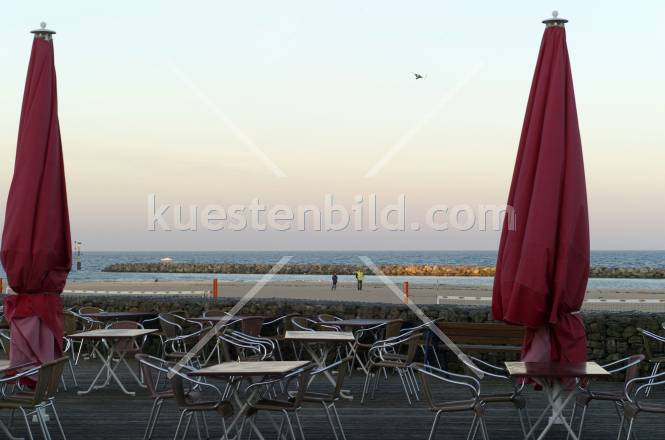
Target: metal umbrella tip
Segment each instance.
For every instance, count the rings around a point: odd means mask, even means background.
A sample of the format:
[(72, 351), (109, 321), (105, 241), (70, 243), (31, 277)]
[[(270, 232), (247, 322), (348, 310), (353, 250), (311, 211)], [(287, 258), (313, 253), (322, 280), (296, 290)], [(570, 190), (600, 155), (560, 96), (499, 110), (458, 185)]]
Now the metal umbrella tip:
[(55, 31), (50, 30), (46, 28), (47, 24), (47, 23), (43, 21), (41, 22), (40, 23), (40, 28), (32, 31), (30, 32), (39, 38), (44, 38), (42, 39), (48, 40), (52, 39), (52, 35), (55, 34)]
[(563, 27), (566, 22), (567, 24), (568, 20), (563, 18), (559, 18), (559, 13), (557, 10), (553, 10), (552, 13), (552, 17), (544, 20), (542, 22), (547, 25), (547, 27), (557, 26), (559, 27)]

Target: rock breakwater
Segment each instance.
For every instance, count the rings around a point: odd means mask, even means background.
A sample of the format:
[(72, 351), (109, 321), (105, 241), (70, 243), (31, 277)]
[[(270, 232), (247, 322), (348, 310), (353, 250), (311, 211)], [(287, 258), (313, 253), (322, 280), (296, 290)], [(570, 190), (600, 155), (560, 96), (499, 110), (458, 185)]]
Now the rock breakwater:
[[(272, 268), (272, 264), (196, 263), (117, 263), (104, 267), (103, 272), (165, 273), (200, 273), (223, 274), (265, 274)], [(379, 268), (387, 275), (398, 276), (444, 276), (485, 277), (494, 276), (495, 268), (486, 266), (440, 265), (383, 265)], [(591, 278), (629, 278), (652, 279), (665, 279), (665, 268), (652, 268), (648, 267), (636, 268), (626, 268), (592, 267), (590, 273)], [(362, 266), (326, 264), (294, 264), (284, 266), (279, 274), (312, 275), (327, 275), (335, 272), (341, 275), (351, 275)], [(368, 273), (369, 269), (363, 269)]]

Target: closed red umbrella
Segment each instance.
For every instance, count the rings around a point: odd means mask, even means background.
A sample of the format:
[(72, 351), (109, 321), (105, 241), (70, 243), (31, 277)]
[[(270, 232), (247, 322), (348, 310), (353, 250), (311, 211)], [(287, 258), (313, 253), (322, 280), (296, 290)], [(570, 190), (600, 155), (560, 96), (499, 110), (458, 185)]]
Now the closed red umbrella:
[(508, 202), (514, 213), (512, 229), (505, 221), (502, 233), (493, 290), (492, 311), (495, 319), (527, 327), (522, 359), (529, 361), (581, 362), (586, 360), (586, 336), (583, 322), (578, 314), (583, 302), (589, 273), (590, 251), (587, 198), (581, 142), (564, 24), (566, 20), (559, 19), (555, 17), (547, 20), (527, 106)]
[(46, 362), (62, 354), (63, 326), (61, 294), (71, 267), (71, 243), (63, 160), (57, 108), (56, 79), (52, 31), (43, 28), (35, 32), (23, 98), (13, 178), (8, 196), (0, 255), (11, 288), (16, 294), (5, 297), (5, 315), (11, 327), (11, 343), (10, 358), (13, 365), (29, 361)]

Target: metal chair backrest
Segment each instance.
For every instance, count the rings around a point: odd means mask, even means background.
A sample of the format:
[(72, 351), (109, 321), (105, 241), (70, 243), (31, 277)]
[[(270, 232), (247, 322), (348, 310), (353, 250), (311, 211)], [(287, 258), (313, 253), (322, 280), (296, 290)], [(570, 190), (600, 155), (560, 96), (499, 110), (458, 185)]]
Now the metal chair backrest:
[(653, 342), (662, 344), (661, 336), (647, 330), (642, 329), (638, 327), (637, 331), (641, 334), (643, 341), (644, 352), (646, 356), (646, 360), (650, 362), (656, 357), (652, 351), (652, 347), (651, 345)]
[(326, 322), (343, 320), (340, 318), (334, 315), (330, 314), (319, 314), (317, 317), (319, 321)]
[(632, 392), (632, 386), (628, 388), (628, 383), (633, 379), (639, 376), (640, 370), (640, 364), (645, 358), (644, 354), (631, 355), (628, 360), (628, 364), (633, 364), (627, 368), (625, 372), (625, 378), (624, 385), (625, 383), (625, 388), (628, 392)]
[(403, 322), (400, 320), (395, 320), (393, 321), (389, 321), (385, 326), (384, 336), (386, 340), (387, 339), (392, 338), (398, 336), (402, 327)]
[(79, 316), (71, 311), (66, 309), (63, 312), (64, 334), (67, 335), (75, 333), (81, 328), (79, 325)]
[(434, 379), (455, 385), (466, 387), (472, 394), (477, 402), (480, 395), (480, 382), (475, 378), (468, 375), (453, 373), (446, 370), (440, 369), (430, 365), (418, 364), (414, 364), (413, 369), (418, 372), (421, 380), (423, 394), (428, 405), (432, 409), (436, 409), (439, 403), (435, 397), (432, 388), (432, 379)]
[(135, 355), (136, 360), (138, 361), (144, 378), (144, 382), (152, 398), (157, 398), (158, 396), (157, 384), (156, 383), (157, 379), (153, 373), (153, 372), (168, 374), (168, 364), (165, 360), (146, 354), (140, 353)]
[(310, 326), (318, 324), (316, 322), (302, 316), (294, 316), (290, 319), (292, 326), (293, 330), (304, 331), (316, 331)]
[(78, 313), (83, 315), (87, 314), (98, 313), (104, 312), (104, 310), (98, 307), (90, 306), (82, 306), (84, 307), (80, 307)]
[(160, 326), (167, 338), (173, 338), (179, 336), (183, 334), (183, 326), (185, 322), (184, 318), (178, 315), (171, 313), (160, 313), (158, 317), (159, 317)]
[(240, 323), (241, 331), (246, 334), (253, 336), (259, 336), (263, 325), (264, 319), (263, 317), (247, 317), (242, 319)]
[(49, 380), (46, 389), (45, 399), (49, 399), (54, 398), (57, 393), (65, 367), (69, 361), (69, 356), (64, 356), (44, 364), (43, 364), (40, 370), (40, 377), (42, 373), (42, 369), (46, 366), (49, 371), (43, 373), (49, 375)]
[(115, 321), (106, 325), (107, 330), (108, 329), (144, 329), (143, 325), (135, 321), (123, 320), (119, 320), (121, 321)]
[(309, 379), (313, 369), (314, 365), (310, 364), (297, 372), (290, 375), (296, 375), (298, 380), (298, 389), (296, 393), (293, 397), (293, 408), (299, 408), (302, 404), (303, 399), (309, 385)]

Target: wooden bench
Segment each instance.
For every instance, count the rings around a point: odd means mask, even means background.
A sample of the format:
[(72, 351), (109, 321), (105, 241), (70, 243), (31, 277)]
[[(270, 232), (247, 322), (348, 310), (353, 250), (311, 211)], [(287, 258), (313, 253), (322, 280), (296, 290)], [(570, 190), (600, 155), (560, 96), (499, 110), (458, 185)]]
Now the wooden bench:
[[(493, 352), (521, 352), (524, 335), (524, 327), (509, 325), (501, 323), (444, 322), (439, 322), (438, 325), (441, 330), (464, 352), (488, 353)], [(443, 344), (438, 345), (444, 349), (449, 349)]]

